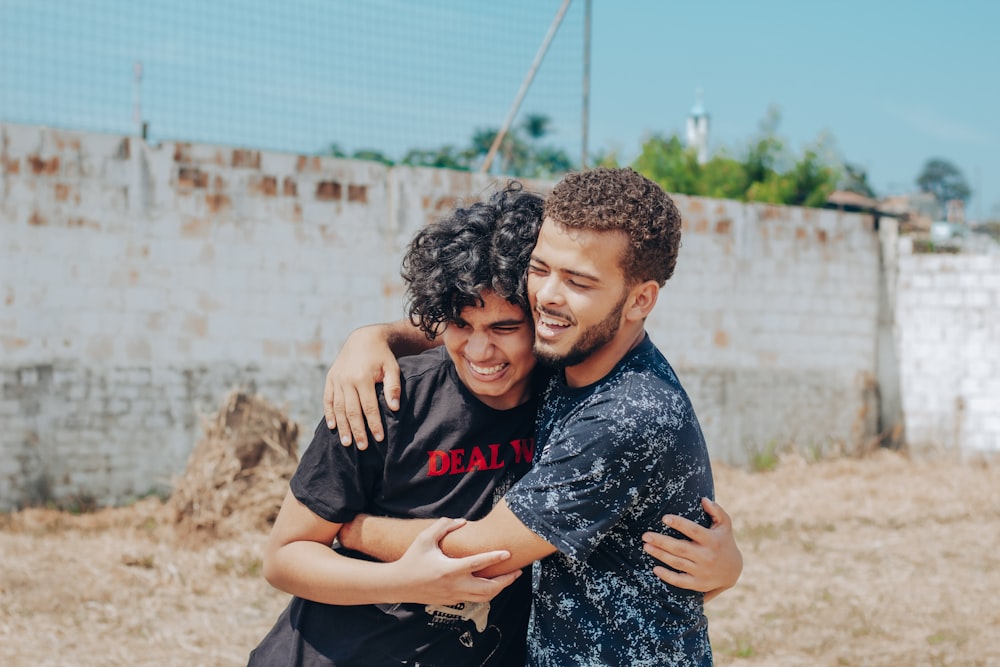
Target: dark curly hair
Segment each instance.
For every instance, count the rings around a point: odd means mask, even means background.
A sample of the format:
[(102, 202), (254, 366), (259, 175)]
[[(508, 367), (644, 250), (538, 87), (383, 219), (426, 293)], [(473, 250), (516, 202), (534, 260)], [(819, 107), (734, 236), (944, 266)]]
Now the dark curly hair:
[(543, 201), (540, 196), (525, 191), (520, 183), (511, 180), (504, 189), (493, 194), (488, 201), (457, 208), (445, 218), (419, 230), (409, 244), (402, 265), (402, 276), (407, 286), (407, 315), (431, 340), (440, 333), (440, 325), (458, 320), (464, 307), (483, 305), (482, 293), (487, 289), (530, 312), (525, 285), (527, 265), (542, 221)]
[(681, 216), (673, 201), (657, 184), (628, 168), (617, 169), (597, 168), (586, 172), (568, 174), (556, 185), (544, 206), (544, 216), (566, 228), (599, 231), (619, 230), (626, 233), (630, 241), (626, 254), (620, 260), (626, 279), (631, 283), (655, 280), (661, 287), (674, 272), (681, 239)]

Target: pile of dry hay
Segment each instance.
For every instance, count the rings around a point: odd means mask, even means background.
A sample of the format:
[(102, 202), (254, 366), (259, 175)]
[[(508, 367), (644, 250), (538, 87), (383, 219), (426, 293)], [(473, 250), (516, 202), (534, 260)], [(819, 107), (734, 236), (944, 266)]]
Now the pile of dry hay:
[(166, 505), (179, 536), (190, 539), (228, 537), (249, 531), (267, 532), (276, 517), (291, 477), (297, 466), (297, 442), (299, 426), (282, 411), (269, 404), (261, 396), (232, 391), (215, 417), (204, 422), (204, 435), (192, 451), (184, 475), (175, 482), (173, 491)]

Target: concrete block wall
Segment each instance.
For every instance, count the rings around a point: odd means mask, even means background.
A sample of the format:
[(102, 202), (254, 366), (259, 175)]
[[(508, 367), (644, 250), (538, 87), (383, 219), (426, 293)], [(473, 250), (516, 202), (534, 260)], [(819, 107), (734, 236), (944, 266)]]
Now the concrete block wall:
[(1000, 451), (1000, 254), (970, 255), (914, 254), (905, 251), (900, 255), (896, 315), (898, 329), (903, 412), (907, 441), (911, 446), (966, 451)]
[(833, 446), (853, 446), (875, 433), (877, 425), (876, 380), (876, 335), (878, 314), (879, 246), (871, 218), (834, 211), (754, 204), (676, 196), (684, 221), (683, 241), (675, 276), (667, 282), (648, 327), (685, 382), (715, 457), (738, 463), (757, 453), (790, 443), (819, 452)]
[(149, 146), (135, 138), (66, 132), (0, 123), (0, 510), (55, 498), (113, 503), (154, 490), (166, 490), (200, 435), (200, 416), (212, 414), (234, 386), (259, 391), (302, 424), (304, 447), (322, 413), (321, 396), (324, 372), (349, 331), (360, 324), (398, 318), (402, 312), (399, 266), (404, 245), (416, 229), (462, 199), (478, 199), (492, 184), (490, 177), (429, 169), (389, 168), (373, 163), (177, 143)]
[[(234, 385), (260, 392), (302, 424), (304, 446), (320, 416), (324, 370), (351, 329), (363, 323), (396, 318), (403, 312), (398, 261), (413, 231), (463, 200), (477, 200), (494, 185), (489, 176), (180, 143), (149, 146), (138, 140), (0, 123), (0, 510), (49, 499), (87, 498), (110, 504), (153, 490), (167, 490), (200, 434), (199, 416), (213, 413)], [(882, 332), (895, 332), (908, 437), (914, 442), (953, 442), (981, 448), (996, 447), (996, 398), (996, 264), (917, 266), (917, 262), (959, 262), (963, 259), (902, 256), (897, 269), (880, 268), (879, 236), (866, 216), (677, 196), (686, 228), (676, 275), (667, 284), (647, 328), (681, 375), (699, 414), (714, 457), (737, 462), (769, 446), (791, 443), (807, 448), (857, 444), (879, 431), (878, 411)], [(959, 355), (962, 369), (906, 375), (917, 361), (946, 364)], [(949, 309), (963, 325), (947, 329), (921, 311)], [(964, 351), (943, 355), (925, 338), (933, 335)], [(917, 275), (963, 275), (930, 283), (936, 304)], [(957, 304), (948, 281), (975, 288)], [(940, 416), (941, 394), (962, 408)], [(886, 274), (900, 282), (899, 293), (885, 296)], [(551, 183), (530, 183), (529, 188), (545, 192)]]

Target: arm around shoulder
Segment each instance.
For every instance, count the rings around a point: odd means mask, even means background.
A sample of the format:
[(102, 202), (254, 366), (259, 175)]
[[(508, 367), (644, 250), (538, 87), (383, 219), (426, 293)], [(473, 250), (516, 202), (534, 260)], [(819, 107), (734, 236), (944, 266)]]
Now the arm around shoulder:
[(397, 409), (400, 392), (400, 372), (396, 357), (418, 353), (437, 345), (439, 341), (431, 341), (407, 319), (394, 322), (371, 325), (356, 329), (349, 336), (328, 371), (324, 391), (324, 412), (329, 429), (339, 428), (342, 444), (349, 446), (355, 441), (360, 450), (367, 447), (366, 423), (376, 441), (382, 441), (383, 435), (375, 384), (382, 382), (387, 405), (393, 410)]

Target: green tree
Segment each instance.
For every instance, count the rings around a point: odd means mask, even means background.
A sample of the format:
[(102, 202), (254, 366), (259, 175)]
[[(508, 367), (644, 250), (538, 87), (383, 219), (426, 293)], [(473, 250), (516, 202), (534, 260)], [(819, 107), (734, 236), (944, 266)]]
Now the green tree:
[(921, 191), (932, 193), (940, 204), (944, 204), (950, 200), (960, 200), (966, 203), (972, 192), (962, 172), (952, 163), (942, 158), (932, 158), (927, 161), (915, 182)]
[(550, 132), (551, 120), (549, 117), (543, 114), (532, 113), (526, 115), (521, 124), (523, 130), (530, 140), (535, 141), (542, 139)]
[(742, 159), (721, 151), (703, 164), (699, 164), (695, 150), (686, 148), (677, 136), (654, 135), (645, 141), (633, 167), (670, 192), (710, 197), (816, 207), (824, 204), (840, 178), (840, 169), (825, 139), (820, 138), (797, 158), (788, 150), (776, 131), (781, 118), (777, 109), (772, 107), (760, 124), (760, 132), (747, 143)]
[(859, 165), (847, 162), (843, 164), (841, 179), (838, 185), (838, 189), (853, 192), (871, 198), (876, 198), (876, 194), (873, 187), (869, 183), (867, 170)]
[[(542, 143), (551, 131), (551, 118), (542, 114), (527, 114), (522, 121), (507, 132), (501, 142), (494, 160), (493, 169), (497, 172), (517, 177), (538, 178), (554, 178), (575, 168), (573, 161), (564, 150)], [(469, 147), (465, 152), (469, 159), (469, 164), (481, 164), (487, 155), (499, 131), (495, 128), (478, 129), (472, 136)]]
[(723, 154), (714, 156), (703, 165), (700, 165), (700, 176), (696, 194), (701, 196), (725, 199), (742, 199), (748, 187), (749, 181), (745, 165), (739, 161)]
[(469, 170), (469, 156), (464, 152), (459, 151), (452, 146), (447, 145), (435, 150), (411, 149), (402, 159), (401, 164), (412, 166), (422, 166), (467, 171)]
[(791, 178), (792, 184), (791, 196), (784, 203), (801, 206), (812, 207), (822, 207), (834, 190), (839, 179), (839, 170), (822, 158), (817, 150), (811, 148), (805, 150), (804, 154), (786, 175)]
[(393, 160), (380, 151), (372, 149), (360, 149), (355, 151), (351, 156), (353, 159), (375, 161), (387, 166), (393, 166), (394, 162)]
[(668, 137), (661, 135), (652, 135), (642, 145), (642, 150), (632, 165), (633, 169), (651, 179), (668, 192), (683, 194), (697, 194), (700, 168), (695, 151), (686, 149), (680, 139), (675, 135)]

